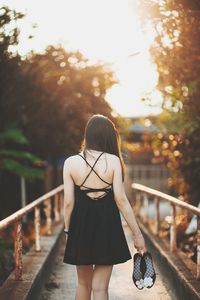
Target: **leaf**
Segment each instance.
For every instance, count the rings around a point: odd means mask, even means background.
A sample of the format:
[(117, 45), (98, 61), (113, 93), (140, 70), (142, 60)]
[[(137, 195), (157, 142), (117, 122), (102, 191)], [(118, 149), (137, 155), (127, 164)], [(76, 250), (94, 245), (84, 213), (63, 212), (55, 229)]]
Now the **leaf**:
[(15, 158), (19, 158), (26, 159), (31, 162), (33, 163), (37, 163), (41, 162), (40, 158), (33, 154), (29, 152), (17, 150), (9, 150), (4, 149), (0, 150), (0, 156), (6, 156)]
[(1, 162), (1, 168), (2, 166), (4, 170), (5, 169), (19, 176), (23, 176), (27, 178), (31, 177), (32, 178), (44, 178), (44, 171), (31, 167), (22, 165), (22, 164), (12, 159), (2, 159)]
[(5, 132), (0, 133), (0, 143), (3, 143), (8, 141), (12, 141), (17, 143), (18, 144), (24, 144), (22, 145), (28, 144), (28, 141), (21, 131), (17, 129), (8, 129), (4, 131)]

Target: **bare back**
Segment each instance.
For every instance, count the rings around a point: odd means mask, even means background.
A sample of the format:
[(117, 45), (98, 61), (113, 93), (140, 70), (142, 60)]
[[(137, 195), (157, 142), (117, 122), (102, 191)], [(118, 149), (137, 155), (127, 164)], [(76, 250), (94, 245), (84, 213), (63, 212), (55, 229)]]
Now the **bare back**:
[[(95, 154), (87, 151), (86, 156), (82, 152), (78, 155), (73, 156), (73, 160), (71, 166), (71, 175), (76, 186), (81, 186), (80, 189), (102, 189), (109, 188), (113, 181), (113, 174), (114, 172), (112, 160), (113, 154), (103, 153), (95, 150)], [(88, 196), (95, 197), (99, 197), (105, 193), (102, 191), (93, 191), (88, 193)]]

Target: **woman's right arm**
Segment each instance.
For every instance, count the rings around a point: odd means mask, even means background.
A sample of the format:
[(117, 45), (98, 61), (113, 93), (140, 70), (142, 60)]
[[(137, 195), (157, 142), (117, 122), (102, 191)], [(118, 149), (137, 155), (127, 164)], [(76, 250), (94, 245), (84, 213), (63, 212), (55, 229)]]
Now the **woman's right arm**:
[(73, 180), (71, 176), (70, 170), (71, 166), (71, 162), (70, 158), (69, 158), (65, 160), (65, 161), (63, 169), (63, 175), (64, 193), (64, 206), (63, 210), (65, 229), (68, 230), (69, 230), (70, 220), (74, 205), (75, 198), (74, 193), (74, 184)]
[(114, 157), (115, 162), (113, 163), (114, 167), (113, 184), (113, 188), (115, 200), (118, 207), (123, 216), (130, 228), (133, 234), (134, 244), (135, 248), (140, 252), (144, 252), (146, 251), (145, 242), (143, 236), (136, 220), (135, 215), (125, 193), (124, 186), (122, 180), (122, 170), (120, 161), (118, 157)]

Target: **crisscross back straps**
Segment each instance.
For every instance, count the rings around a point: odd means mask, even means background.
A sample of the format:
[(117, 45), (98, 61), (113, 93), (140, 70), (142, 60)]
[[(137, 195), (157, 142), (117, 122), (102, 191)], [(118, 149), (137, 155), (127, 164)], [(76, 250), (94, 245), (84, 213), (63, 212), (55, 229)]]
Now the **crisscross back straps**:
[(100, 179), (105, 183), (109, 185), (111, 184), (107, 182), (99, 176), (99, 175), (94, 169), (95, 166), (97, 162), (104, 152), (102, 152), (97, 158), (94, 164), (93, 165), (92, 167), (88, 162), (85, 157), (80, 154), (77, 154), (84, 159), (91, 169), (90, 171), (80, 186), (82, 186), (84, 184), (91, 173), (93, 170), (94, 172), (99, 178)]

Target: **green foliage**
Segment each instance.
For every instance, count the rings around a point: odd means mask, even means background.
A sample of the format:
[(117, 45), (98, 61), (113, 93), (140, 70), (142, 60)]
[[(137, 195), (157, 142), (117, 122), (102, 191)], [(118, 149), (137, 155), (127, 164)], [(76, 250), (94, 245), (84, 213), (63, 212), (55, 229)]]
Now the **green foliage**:
[(38, 158), (37, 156), (30, 153), (26, 151), (12, 150), (8, 150), (0, 149), (0, 156), (7, 156), (15, 158), (21, 158), (26, 159), (33, 163), (37, 163), (39, 159)]
[(28, 144), (27, 140), (20, 130), (15, 128), (13, 129), (4, 130), (0, 135), (0, 170), (6, 170), (15, 174), (19, 176), (23, 176), (27, 178), (43, 178), (44, 172), (37, 168), (30, 165), (41, 165), (42, 161), (35, 155), (27, 151), (15, 149), (21, 145)]
[(21, 131), (15, 128), (13, 129), (8, 129), (3, 132), (0, 133), (0, 146), (3, 143), (10, 141), (11, 142), (15, 142), (19, 144), (24, 145), (28, 144), (28, 140), (27, 139), (21, 132)]
[(2, 168), (7, 170), (17, 175), (26, 177), (37, 178), (43, 178), (43, 172), (40, 170), (35, 169), (37, 168), (33, 168), (26, 166), (19, 162), (15, 160), (7, 158), (8, 159), (4, 158), (0, 160), (0, 163)]
[[(167, 0), (161, 1), (151, 1), (142, 1), (142, 12), (143, 20), (152, 22), (156, 32), (156, 37), (150, 51), (157, 68), (159, 75), (159, 79), (157, 87), (163, 94), (163, 101), (164, 117), (169, 129), (167, 134), (156, 145), (156, 150), (160, 152), (167, 161), (172, 173), (172, 177), (170, 183), (178, 194), (183, 195), (185, 199), (191, 202), (198, 205), (200, 192), (200, 142), (199, 138), (200, 126), (200, 107), (199, 103), (200, 91), (200, 81), (199, 77), (200, 69), (200, 45), (199, 41), (200, 31), (200, 22), (199, 15), (200, 5), (199, 1), (184, 1), (186, 0), (172, 1)], [(163, 116), (161, 116), (161, 123), (163, 120)], [(176, 133), (175, 138), (172, 133)]]

